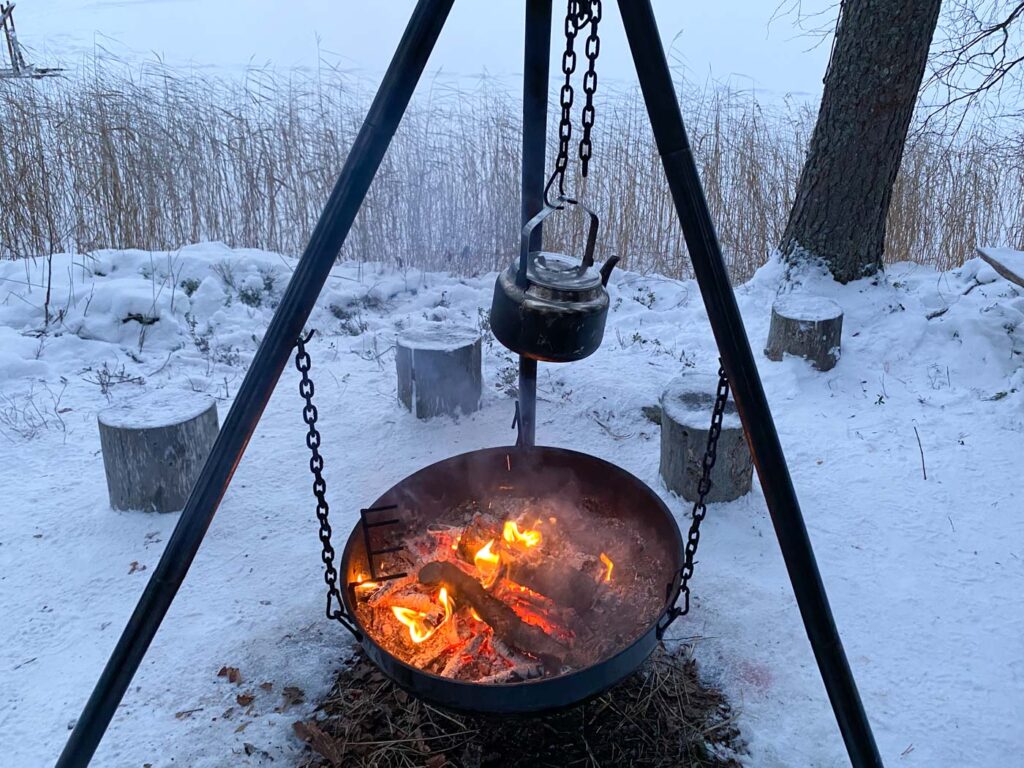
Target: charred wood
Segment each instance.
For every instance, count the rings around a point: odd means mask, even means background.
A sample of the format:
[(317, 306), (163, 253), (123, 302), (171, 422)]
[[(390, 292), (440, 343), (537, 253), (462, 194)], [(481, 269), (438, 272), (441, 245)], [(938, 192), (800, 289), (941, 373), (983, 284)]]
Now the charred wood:
[(560, 663), (566, 656), (567, 648), (537, 627), (525, 622), (509, 607), (486, 591), (478, 581), (452, 563), (435, 561), (427, 564), (419, 572), (419, 582), (430, 586), (445, 585), (456, 601), (463, 601), (475, 609), (480, 618), (492, 628), (496, 636), (505, 642), (525, 652), (543, 659)]

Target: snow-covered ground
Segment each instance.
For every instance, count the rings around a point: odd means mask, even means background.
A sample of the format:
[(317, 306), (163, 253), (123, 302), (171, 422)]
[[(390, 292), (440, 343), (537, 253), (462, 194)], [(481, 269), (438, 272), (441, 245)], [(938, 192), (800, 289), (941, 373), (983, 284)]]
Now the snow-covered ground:
[[(844, 287), (808, 272), (799, 288), (835, 299), (845, 310), (843, 356), (835, 370), (819, 374), (799, 359), (770, 363), (761, 356), (771, 303), (782, 284), (782, 266), (770, 263), (737, 292), (840, 629), (884, 758), (889, 766), (1010, 766), (1024, 750), (1024, 513), (1024, 294), (976, 259), (950, 273), (896, 264), (879, 284), (865, 280)], [(113, 512), (108, 505), (96, 423), (97, 411), (154, 389), (213, 394), (225, 415), (294, 262), (278, 255), (205, 244), (170, 253), (106, 252), (53, 258), (49, 332), (43, 335), (47, 261), (0, 263), (0, 712), (0, 763), (19, 767), (52, 765), (179, 516)], [(345, 631), (323, 620), (322, 580), (295, 371), (288, 369), (266, 411), (193, 567), (96, 756), (96, 766), (197, 766), (286, 764), (300, 748), (290, 727), (329, 686), (334, 669), (351, 644)], [(468, 279), (346, 263), (335, 268), (310, 324), (321, 331), (312, 346), (334, 527), (343, 538), (365, 503), (410, 472), (450, 454), (511, 441), (512, 402), (502, 387), (514, 376), (514, 359), (490, 338), (485, 345), (486, 396), (482, 411), (459, 420), (417, 421), (397, 403), (392, 341), (398, 327), (422, 323), (483, 322), (494, 275)], [(845, 765), (843, 748), (800, 621), (762, 496), (757, 488), (740, 502), (712, 505), (702, 538), (692, 612), (673, 631), (697, 639), (697, 658), (738, 707), (753, 766)], [(641, 414), (671, 378), (686, 370), (714, 371), (716, 355), (696, 284), (621, 272), (610, 285), (613, 306), (603, 348), (580, 364), (540, 367), (539, 442), (582, 449), (619, 463), (659, 490), (684, 525), (688, 506), (667, 494), (658, 478), (658, 429)], [(285, 704), (286, 685), (304, 690), (306, 703)], [(240, 669), (240, 685), (216, 674), (224, 665)], [(131, 313), (158, 320), (147, 327), (126, 318)]]

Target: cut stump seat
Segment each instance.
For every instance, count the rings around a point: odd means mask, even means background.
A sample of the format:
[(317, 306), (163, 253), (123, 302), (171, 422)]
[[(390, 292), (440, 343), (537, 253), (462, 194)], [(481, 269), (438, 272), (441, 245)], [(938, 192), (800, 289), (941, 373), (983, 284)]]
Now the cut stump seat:
[(443, 324), (429, 324), (402, 332), (396, 340), (396, 361), (399, 401), (418, 418), (425, 419), (442, 415), (466, 414), (479, 410), (482, 392), (481, 334), (472, 327)]
[[(704, 374), (687, 374), (671, 381), (661, 397), (661, 440), (660, 473), (667, 487), (689, 501), (697, 500), (697, 492), (717, 388), (717, 377)], [(716, 462), (711, 474), (711, 489), (706, 499), (710, 502), (733, 501), (751, 490), (753, 468), (752, 459), (735, 405), (730, 396), (726, 406), (717, 451)]]
[(791, 354), (809, 360), (818, 371), (828, 371), (835, 366), (840, 356), (843, 311), (836, 302), (823, 297), (791, 294), (777, 298), (772, 307), (770, 327), (765, 352), (766, 358), (780, 362), (785, 354)]
[(220, 429), (214, 398), (178, 391), (159, 390), (101, 411), (98, 420), (102, 452), (111, 506), (115, 509), (171, 512), (182, 510)]
[(976, 253), (1001, 276), (1007, 280), (1020, 286), (1024, 287), (1024, 252), (1008, 248), (978, 247)]

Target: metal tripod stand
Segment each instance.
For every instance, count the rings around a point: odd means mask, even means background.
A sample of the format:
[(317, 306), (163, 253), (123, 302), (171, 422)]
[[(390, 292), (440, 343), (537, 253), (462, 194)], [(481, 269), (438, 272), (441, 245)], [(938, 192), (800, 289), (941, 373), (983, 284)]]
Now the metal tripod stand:
[[(419, 0), (347, 160), (242, 384), (176, 528), (59, 759), (58, 768), (87, 766), (190, 566), (250, 438), (335, 261), (455, 0)], [(831, 611), (778, 437), (729, 279), (688, 141), (650, 0), (617, 0), (661, 158), (719, 352), (744, 427), (801, 615), (852, 764), (857, 767), (882, 765)], [(542, 208), (552, 0), (526, 0), (523, 136), (522, 215), (524, 223)], [(536, 362), (521, 364), (521, 392), (536, 386)], [(533, 442), (534, 412), (520, 407), (521, 427)]]

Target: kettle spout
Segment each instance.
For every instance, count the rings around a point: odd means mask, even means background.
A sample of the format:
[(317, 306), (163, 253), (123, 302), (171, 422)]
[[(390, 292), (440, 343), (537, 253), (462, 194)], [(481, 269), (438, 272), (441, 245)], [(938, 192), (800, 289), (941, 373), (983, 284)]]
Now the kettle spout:
[(608, 259), (600, 269), (600, 273), (602, 285), (606, 287), (610, 278), (610, 276), (614, 268), (620, 260), (620, 256), (614, 255)]

